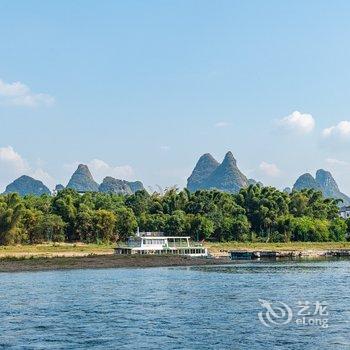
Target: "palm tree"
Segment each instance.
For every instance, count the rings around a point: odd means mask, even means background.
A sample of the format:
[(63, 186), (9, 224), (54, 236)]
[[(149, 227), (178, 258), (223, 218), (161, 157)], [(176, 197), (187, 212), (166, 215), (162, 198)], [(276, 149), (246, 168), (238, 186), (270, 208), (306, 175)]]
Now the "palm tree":
[(11, 243), (14, 240), (16, 231), (23, 211), (23, 206), (21, 198), (16, 193), (12, 193), (3, 197), (2, 201), (0, 203), (0, 244), (3, 245)]

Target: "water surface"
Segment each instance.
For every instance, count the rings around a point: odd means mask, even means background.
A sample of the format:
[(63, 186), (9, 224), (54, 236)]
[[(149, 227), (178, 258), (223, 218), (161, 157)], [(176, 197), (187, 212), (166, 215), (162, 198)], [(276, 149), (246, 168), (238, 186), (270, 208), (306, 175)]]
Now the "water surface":
[[(350, 349), (350, 260), (336, 260), (334, 261), (240, 262), (226, 266), (215, 266), (175, 268), (80, 270), (15, 273), (0, 273), (0, 348), (11, 349), (221, 349)], [(302, 326), (295, 323), (298, 301), (324, 301), (328, 303), (328, 328), (306, 325)], [(293, 320), (285, 325), (272, 325), (268, 328), (259, 321), (258, 313), (264, 310), (258, 299), (285, 303), (293, 310)]]

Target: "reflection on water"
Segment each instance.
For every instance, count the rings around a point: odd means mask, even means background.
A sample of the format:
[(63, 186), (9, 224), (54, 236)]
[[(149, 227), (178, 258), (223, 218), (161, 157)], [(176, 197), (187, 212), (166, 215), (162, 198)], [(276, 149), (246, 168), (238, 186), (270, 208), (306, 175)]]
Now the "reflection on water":
[[(0, 349), (194, 349), (350, 349), (349, 337), (350, 331), (350, 260), (332, 260), (328, 261), (307, 261), (259, 262), (245, 261), (235, 262), (231, 265), (176, 268), (82, 270), (18, 273), (14, 274), (4, 273), (0, 275)], [(301, 301), (326, 301), (329, 306), (329, 328), (299, 326), (295, 323), (267, 328), (259, 321), (258, 314), (261, 310), (259, 299), (279, 301), (292, 306)]]

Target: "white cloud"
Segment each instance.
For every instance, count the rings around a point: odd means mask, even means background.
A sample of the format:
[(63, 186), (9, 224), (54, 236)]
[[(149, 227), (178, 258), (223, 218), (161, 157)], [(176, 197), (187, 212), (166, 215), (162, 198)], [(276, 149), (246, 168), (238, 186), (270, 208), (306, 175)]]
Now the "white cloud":
[(0, 147), (0, 190), (4, 190), (6, 186), (17, 178), (22, 175), (27, 175), (39, 180), (43, 181), (45, 185), (49, 186), (49, 188), (53, 188), (55, 184), (55, 180), (46, 172), (41, 168), (32, 167), (19, 153), (14, 150), (12, 146), (8, 146), (4, 147)]
[(281, 172), (281, 171), (276, 164), (270, 163), (268, 163), (264, 161), (262, 161), (259, 166), (260, 171), (265, 175), (269, 176), (270, 177), (276, 177), (280, 176)]
[(326, 161), (326, 163), (330, 165), (341, 166), (345, 166), (349, 165), (349, 162), (343, 161), (344, 160), (340, 160), (333, 158), (327, 158)]
[(30, 93), (30, 92), (29, 88), (25, 85), (19, 82), (10, 83), (6, 83), (0, 79), (0, 95), (8, 97), (13, 97), (26, 95)]
[(55, 101), (54, 97), (44, 93), (35, 93), (31, 91), (29, 87), (24, 84), (20, 82), (7, 83), (0, 79), (0, 105), (18, 106), (31, 107), (45, 106), (49, 106), (54, 105)]
[(342, 121), (337, 124), (337, 125), (326, 128), (323, 130), (322, 135), (325, 138), (335, 138), (336, 140), (347, 141), (345, 140), (350, 140), (350, 121)]
[(48, 173), (41, 168), (36, 168), (38, 169), (31, 170), (29, 174), (29, 175), (35, 179), (42, 181), (50, 190), (54, 189), (54, 188), (57, 183), (55, 179)]
[(277, 120), (277, 125), (282, 129), (287, 130), (285, 131), (295, 132), (301, 134), (307, 134), (311, 132), (312, 132), (315, 126), (315, 121), (312, 115), (310, 114), (301, 113), (298, 111), (294, 111), (292, 114), (285, 117), (281, 119)]
[(165, 145), (164, 145), (160, 147), (161, 150), (165, 152), (169, 151), (170, 149), (170, 147)]
[(1, 147), (0, 150), (0, 157), (1, 169), (10, 169), (10, 171), (19, 172), (23, 171), (27, 171), (29, 167), (27, 163), (11, 146), (6, 146), (8, 147)]
[(230, 123), (223, 121), (221, 121), (214, 124), (215, 129), (216, 128), (224, 128), (229, 126), (230, 124)]
[(135, 176), (133, 168), (129, 165), (116, 166), (112, 166), (104, 161), (100, 159), (93, 159), (87, 163), (81, 162), (75, 162), (71, 164), (65, 164), (65, 168), (71, 173), (75, 171), (79, 164), (86, 164), (89, 168), (96, 182), (101, 182), (106, 176), (110, 176), (118, 179), (129, 180), (133, 180)]
[(129, 165), (116, 166), (112, 166), (108, 164), (102, 160), (98, 159), (93, 159), (92, 161), (88, 163), (88, 165), (92, 172), (95, 174), (96, 178), (98, 178), (102, 180), (105, 176), (111, 176), (116, 178), (125, 180), (129, 180), (134, 177), (134, 173), (133, 168)]

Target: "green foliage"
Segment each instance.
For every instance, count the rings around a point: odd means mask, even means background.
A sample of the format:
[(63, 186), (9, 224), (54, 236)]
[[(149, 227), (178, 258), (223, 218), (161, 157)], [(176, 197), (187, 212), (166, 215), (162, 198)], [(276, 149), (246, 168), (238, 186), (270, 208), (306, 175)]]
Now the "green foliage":
[(32, 244), (48, 241), (80, 241), (88, 243), (107, 243), (125, 239), (136, 232), (137, 226), (142, 231), (161, 231), (168, 235), (190, 235), (194, 240), (258, 242), (325, 241), (344, 241), (350, 234), (350, 220), (346, 221), (339, 219), (337, 201), (324, 198), (321, 193), (313, 190), (294, 191), (290, 195), (271, 187), (262, 187), (258, 185), (251, 185), (234, 195), (216, 190), (198, 191), (192, 194), (187, 189), (180, 191), (173, 187), (162, 195), (157, 193), (150, 194), (143, 190), (127, 196), (113, 194), (92, 192), (81, 195), (71, 189), (62, 190), (54, 197), (46, 195), (20, 197), (14, 194), (0, 195), (0, 244), (28, 243)]
[(348, 228), (348, 226), (346, 222), (340, 218), (335, 218), (331, 223), (329, 228), (330, 234), (330, 240), (335, 241), (345, 241)]
[(139, 226), (141, 231), (152, 232), (164, 232), (166, 223), (168, 218), (168, 214), (151, 214), (143, 213), (139, 218)]
[(301, 217), (297, 217), (292, 220), (292, 241), (303, 241), (320, 242), (329, 240), (329, 222), (324, 219), (316, 219), (306, 216)]
[(176, 210), (178, 211), (174, 211), (172, 215), (169, 215), (166, 221), (165, 228), (164, 230), (167, 235), (172, 236), (180, 236), (185, 234), (186, 233), (187, 223), (188, 223), (186, 213), (180, 210)]
[(350, 219), (349, 217), (346, 221), (347, 229), (346, 238), (349, 242), (350, 240)]
[(23, 213), (23, 206), (22, 199), (16, 194), (9, 194), (0, 197), (0, 245), (4, 245), (16, 243), (19, 238), (20, 234), (19, 224)]
[(39, 235), (38, 226), (40, 222), (41, 224), (44, 214), (45, 213), (39, 210), (34, 207), (25, 210), (23, 214), (22, 220), (22, 224), (26, 231), (29, 243), (33, 244), (40, 243), (44, 241), (44, 237), (40, 234)]
[(77, 204), (79, 199), (79, 194), (75, 191), (71, 189), (65, 189), (67, 190), (60, 191), (54, 199), (53, 198), (52, 209), (53, 213), (59, 215), (63, 220), (66, 224), (66, 233), (68, 240), (73, 240), (77, 239), (74, 229), (76, 220), (77, 212)]
[(83, 205), (80, 205), (78, 213), (76, 217), (75, 228), (75, 237), (80, 241), (88, 243), (95, 243), (96, 241), (96, 236), (94, 232), (94, 226), (93, 217), (94, 211), (90, 209), (90, 208)]
[(101, 242), (106, 243), (111, 241), (115, 241), (116, 235), (115, 227), (116, 221), (116, 216), (114, 213), (104, 209), (100, 209), (94, 212), (92, 221), (93, 223), (93, 228), (97, 243)]
[(124, 207), (117, 210), (116, 213), (115, 230), (116, 228), (116, 239), (118, 239), (124, 241), (130, 236), (134, 235), (138, 224), (134, 213), (131, 208)]
[(204, 216), (200, 215), (194, 215), (190, 217), (190, 229), (189, 234), (193, 236), (197, 241), (205, 239), (210, 239), (214, 231), (214, 223), (208, 218)]
[(55, 242), (61, 242), (65, 240), (64, 229), (66, 225), (60, 216), (53, 214), (42, 215), (34, 229), (35, 242), (38, 243), (50, 241)]

